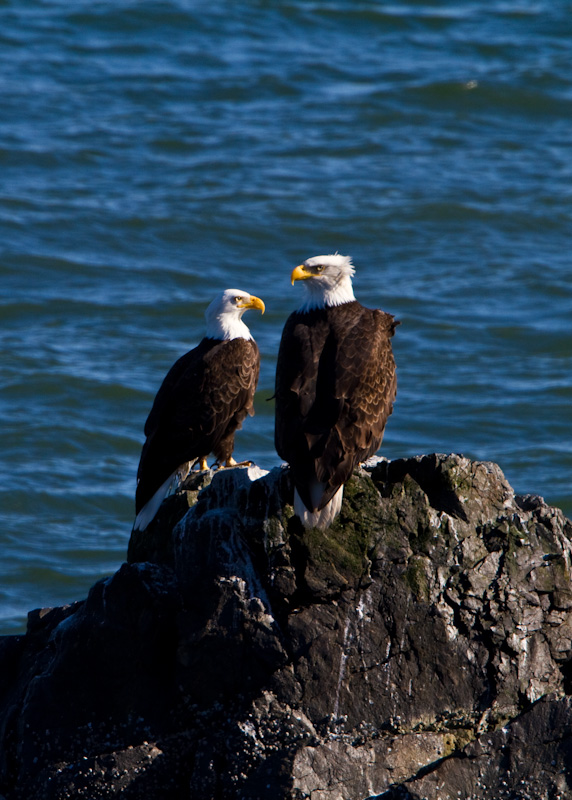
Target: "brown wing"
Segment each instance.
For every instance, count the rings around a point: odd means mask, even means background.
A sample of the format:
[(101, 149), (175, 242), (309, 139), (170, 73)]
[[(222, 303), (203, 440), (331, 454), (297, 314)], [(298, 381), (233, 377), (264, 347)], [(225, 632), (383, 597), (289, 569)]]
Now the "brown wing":
[[(323, 455), (319, 460), (316, 471), (319, 480), (328, 483), (329, 489), (326, 494), (332, 496), (340, 485), (347, 481), (357, 464), (367, 459), (377, 451), (381, 444), (386, 423), (392, 411), (396, 393), (396, 377), (395, 364), (390, 341), (395, 329), (395, 323), (392, 316), (381, 311), (363, 308), (360, 316), (353, 327), (348, 326), (339, 336), (335, 371), (335, 395), (342, 404), (339, 416), (326, 442)], [(323, 500), (324, 506), (330, 497)]]
[(260, 361), (258, 348), (252, 340), (237, 339), (224, 342), (204, 338), (200, 345), (178, 360), (169, 371), (158, 392), (145, 425), (146, 440), (143, 447), (137, 475), (136, 512), (140, 510), (164, 481), (182, 464), (213, 452), (221, 440), (233, 433), (248, 413), (253, 413), (253, 398), (258, 378)]
[(381, 443), (386, 420), (391, 412), (396, 390), (395, 366), (390, 341), (396, 324), (392, 316), (381, 311), (367, 309), (356, 302), (334, 308), (292, 315), (285, 326), (278, 359), (276, 389), (276, 445), (279, 455), (290, 464), (298, 492), (309, 510), (313, 510), (307, 487), (317, 480), (326, 485), (319, 507), (323, 507), (351, 474), (356, 465), (374, 453)]
[[(304, 488), (316, 475), (307, 435), (322, 436), (328, 432), (337, 417), (333, 392), (320, 391), (326, 401), (330, 396), (334, 401), (334, 406), (328, 415), (325, 405), (321, 404), (321, 413), (315, 414), (319, 410), (316, 402), (320, 360), (330, 329), (326, 311), (314, 311), (304, 314), (295, 311), (288, 319), (283, 331), (277, 360), (275, 394), (275, 444), (278, 455), (290, 465), (296, 484), (304, 500)], [(327, 376), (330, 371), (324, 368), (322, 375)]]

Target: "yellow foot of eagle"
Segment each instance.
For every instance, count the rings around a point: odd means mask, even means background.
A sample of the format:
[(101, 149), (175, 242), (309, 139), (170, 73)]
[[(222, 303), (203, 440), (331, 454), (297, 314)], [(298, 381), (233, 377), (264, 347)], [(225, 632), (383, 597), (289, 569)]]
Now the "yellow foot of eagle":
[(235, 467), (249, 466), (253, 466), (254, 462), (250, 460), (240, 462), (236, 462), (232, 456), (226, 460), (224, 464), (220, 464), (220, 462), (215, 462), (214, 467), (221, 469)]

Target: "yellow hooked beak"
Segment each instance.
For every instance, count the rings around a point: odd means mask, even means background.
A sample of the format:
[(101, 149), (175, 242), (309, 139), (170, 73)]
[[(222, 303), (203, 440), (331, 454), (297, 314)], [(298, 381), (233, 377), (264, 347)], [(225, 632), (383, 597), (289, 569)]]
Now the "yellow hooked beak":
[(265, 305), (263, 301), (259, 298), (250, 294), (250, 300), (244, 299), (238, 304), (238, 308), (253, 309), (259, 309), (263, 315), (265, 311)]
[(295, 267), (291, 274), (291, 284), (294, 285), (295, 280), (303, 280), (308, 279), (313, 277), (313, 273), (306, 269), (306, 267), (302, 264)]

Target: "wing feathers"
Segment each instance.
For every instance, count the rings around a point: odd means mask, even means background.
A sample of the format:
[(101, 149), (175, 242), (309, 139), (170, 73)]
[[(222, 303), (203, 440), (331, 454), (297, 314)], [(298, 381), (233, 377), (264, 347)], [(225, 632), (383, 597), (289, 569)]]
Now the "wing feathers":
[(138, 482), (136, 494), (136, 508), (137, 514), (161, 485), (182, 463), (206, 456), (214, 450), (222, 440), (229, 440), (231, 448), (234, 433), (247, 415), (253, 413), (253, 400), (259, 374), (260, 360), (258, 348), (253, 340), (235, 339), (224, 341), (204, 338), (198, 346), (180, 358), (169, 371), (157, 394), (145, 426), (146, 441), (143, 447), (138, 472)]
[[(276, 447), (280, 456), (290, 464), (299, 496), (310, 512), (324, 507), (348, 479), (356, 465), (373, 454), (380, 446), (386, 421), (391, 413), (396, 391), (395, 365), (390, 342), (396, 323), (392, 316), (381, 311), (367, 309), (355, 301), (340, 306), (292, 314), (285, 325), (278, 358), (276, 385)], [(318, 481), (325, 486), (318, 505), (308, 488)]]

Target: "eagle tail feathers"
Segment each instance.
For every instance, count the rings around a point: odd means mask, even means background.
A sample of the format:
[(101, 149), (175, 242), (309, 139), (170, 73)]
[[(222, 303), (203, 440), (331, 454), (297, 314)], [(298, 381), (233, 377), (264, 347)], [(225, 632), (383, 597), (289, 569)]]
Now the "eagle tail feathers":
[(295, 513), (300, 519), (306, 529), (315, 528), (323, 530), (331, 526), (331, 525), (340, 512), (343, 498), (343, 484), (324, 507), (318, 510), (309, 511), (302, 500), (297, 490), (294, 491), (294, 509)]
[(177, 468), (155, 492), (147, 502), (141, 509), (136, 516), (132, 531), (144, 531), (155, 517), (164, 499), (177, 491), (181, 483), (187, 476), (196, 460), (193, 462), (187, 462)]

